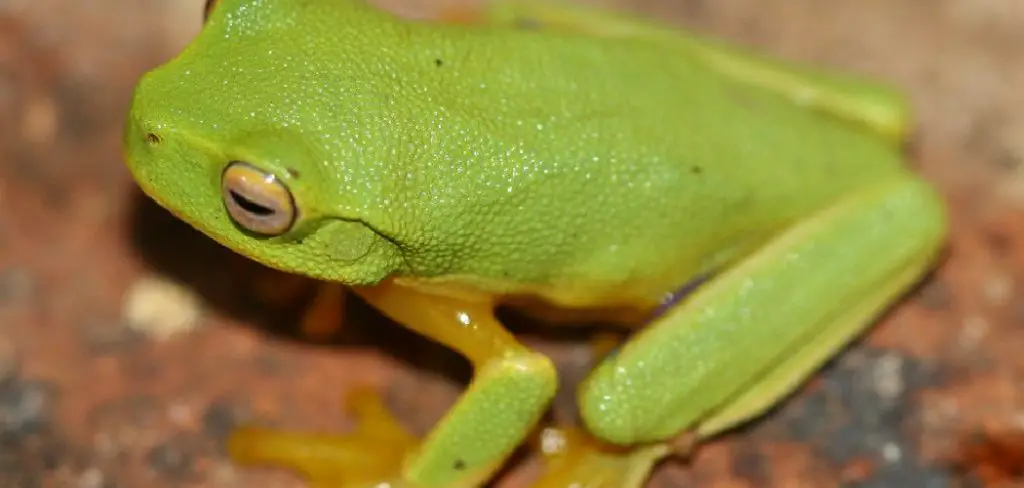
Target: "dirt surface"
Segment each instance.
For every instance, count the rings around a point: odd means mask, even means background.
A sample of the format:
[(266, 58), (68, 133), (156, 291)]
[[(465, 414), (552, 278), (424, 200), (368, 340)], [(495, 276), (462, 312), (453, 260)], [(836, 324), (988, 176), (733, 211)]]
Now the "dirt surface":
[[(343, 394), (357, 384), (376, 385), (407, 424), (421, 433), (445, 411), (468, 373), (460, 359), (396, 327), (357, 302), (349, 308), (342, 336), (321, 344), (292, 340), (299, 311), (312, 294), (310, 283), (265, 270), (216, 246), (138, 195), (119, 153), (121, 125), (136, 76), (173, 55), (199, 28), (201, 0), (95, 0), (88, 2), (0, 0), (0, 487), (302, 487), (286, 472), (235, 469), (225, 458), (221, 440), (234, 424), (249, 420), (294, 428), (342, 429), (348, 425), (339, 410)], [(1018, 0), (777, 0), (689, 1), (621, 0), (620, 5), (782, 55), (879, 77), (909, 90), (921, 120), (914, 164), (949, 197), (954, 225), (949, 255), (941, 269), (862, 342), (827, 368), (796, 397), (763, 420), (706, 446), (691, 465), (665, 464), (650, 483), (655, 487), (787, 487), (820, 486), (905, 487), (1024, 486), (1024, 137), (1024, 4)], [(569, 383), (580, 379), (592, 359), (586, 345), (531, 332), (523, 339), (555, 357)], [(389, 5), (415, 15), (430, 15), (431, 3), (390, 0)], [(268, 285), (287, 285), (291, 293), (267, 297)], [(557, 406), (571, 414), (571, 398), (563, 395)], [(529, 469), (503, 486), (522, 486)]]

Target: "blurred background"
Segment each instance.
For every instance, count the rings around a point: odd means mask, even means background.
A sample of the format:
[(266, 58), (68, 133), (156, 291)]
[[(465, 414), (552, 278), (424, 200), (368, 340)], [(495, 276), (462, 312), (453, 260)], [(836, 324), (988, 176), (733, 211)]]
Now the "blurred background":
[[(421, 433), (443, 414), (469, 373), (462, 359), (396, 327), (357, 302), (348, 303), (341, 332), (311, 340), (295, 340), (300, 314), (314, 298), (315, 286), (304, 280), (280, 275), (230, 254), (139, 196), (121, 160), (121, 126), (136, 77), (175, 54), (200, 27), (203, 0), (0, 0), (0, 487), (302, 487), (289, 473), (236, 469), (226, 460), (221, 442), (232, 426), (244, 420), (299, 429), (342, 429), (348, 426), (340, 408), (343, 393), (357, 384), (376, 385), (407, 426)], [(1024, 3), (1019, 0), (606, 0), (604, 5), (633, 10), (777, 54), (873, 76), (908, 90), (921, 120), (913, 164), (945, 193), (952, 207), (953, 229), (949, 256), (942, 268), (866, 338), (770, 416), (704, 447), (691, 466), (669, 464), (658, 470), (651, 487), (783, 487), (816, 486), (907, 487), (1024, 486), (1024, 89)], [(554, 356), (569, 387), (583, 376), (594, 358), (577, 337), (558, 337), (525, 324), (524, 341)], [(441, 4), (424, 0), (388, 0), (387, 8), (428, 18)], [(555, 404), (558, 418), (573, 419), (572, 392), (568, 387)], [(522, 487), (534, 468), (529, 461), (501, 485)]]

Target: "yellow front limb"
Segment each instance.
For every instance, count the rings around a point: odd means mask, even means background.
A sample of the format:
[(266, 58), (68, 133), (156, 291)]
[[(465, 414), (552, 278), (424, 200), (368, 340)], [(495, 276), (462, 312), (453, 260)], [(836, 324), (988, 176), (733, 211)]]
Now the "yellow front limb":
[(396, 321), (421, 334), (462, 353), (474, 366), (475, 376), (466, 392), (433, 431), (421, 442), (414, 440), (377, 406), (365, 407), (362, 412), (369, 423), (348, 436), (308, 436), (259, 430), (242, 430), (231, 439), (231, 454), (237, 461), (247, 464), (271, 464), (295, 469), (304, 474), (315, 486), (335, 488), (371, 488), (388, 482), (393, 487), (428, 488), (473, 488), (488, 480), (532, 430), (555, 393), (558, 379), (553, 366), (547, 358), (520, 345), (493, 316), (493, 303), (488, 300), (474, 302), (419, 292), (413, 288), (387, 282), (377, 286), (356, 288), (355, 292)]

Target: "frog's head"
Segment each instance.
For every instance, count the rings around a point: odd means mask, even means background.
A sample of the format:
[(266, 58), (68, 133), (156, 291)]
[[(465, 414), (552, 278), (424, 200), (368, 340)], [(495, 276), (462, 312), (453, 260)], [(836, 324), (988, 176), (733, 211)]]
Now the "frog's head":
[(401, 254), (388, 230), (397, 227), (388, 196), (388, 172), (374, 152), (388, 146), (374, 116), (380, 109), (377, 91), (340, 72), (342, 49), (331, 48), (338, 41), (338, 19), (322, 19), (302, 9), (318, 3), (280, 0), (224, 0), (215, 5), (202, 32), (177, 58), (145, 75), (136, 88), (124, 134), (128, 166), (144, 192), (175, 215), (227, 247), (271, 267), (317, 278), (355, 284), (375, 283), (400, 268)]

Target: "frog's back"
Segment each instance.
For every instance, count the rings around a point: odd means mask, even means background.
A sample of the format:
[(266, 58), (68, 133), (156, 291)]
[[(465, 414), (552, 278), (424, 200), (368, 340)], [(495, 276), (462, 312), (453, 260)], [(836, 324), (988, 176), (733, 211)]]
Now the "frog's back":
[(902, 170), (898, 151), (864, 128), (802, 108), (776, 95), (734, 83), (691, 59), (666, 57), (666, 51), (645, 42), (476, 30), (474, 40), (443, 40), (421, 55), (435, 61), (421, 76), (432, 106), (425, 124), (440, 131), (427, 133), (434, 166), (444, 167), (434, 184), (452, 204), (432, 207), (426, 237), (446, 236), (437, 244), (448, 249), (423, 255), (418, 267), (485, 281), (506, 282), (563, 290), (562, 302), (608, 300), (628, 289), (640, 294), (663, 293), (751, 248), (781, 228), (856, 187)]
[(359, 2), (268, 0), (255, 4), (223, 1), (198, 39), (148, 82), (150, 107), (136, 107), (152, 117), (228, 147), (266, 133), (282, 136), (269, 153), (288, 153), (306, 182), (316, 179), (330, 212), (385, 238), (388, 256), (357, 282), (369, 282), (393, 273), (468, 282), (496, 291), (534, 291), (568, 304), (651, 301), (700, 272), (711, 269), (852, 188), (877, 180), (880, 173), (899, 171), (899, 156), (884, 140), (849, 124), (802, 109), (775, 95), (736, 83), (663, 45), (630, 40), (397, 21)]

